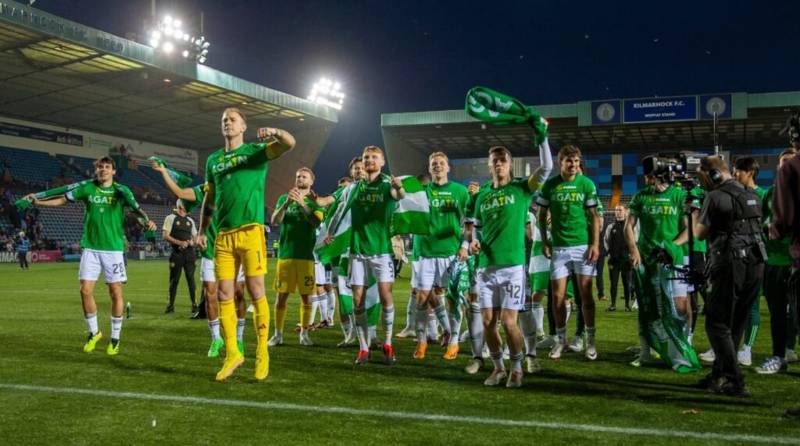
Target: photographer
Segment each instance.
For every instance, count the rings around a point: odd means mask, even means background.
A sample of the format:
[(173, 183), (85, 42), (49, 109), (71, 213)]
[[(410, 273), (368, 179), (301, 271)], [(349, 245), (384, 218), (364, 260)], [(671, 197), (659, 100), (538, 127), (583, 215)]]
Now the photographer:
[(727, 163), (719, 156), (709, 156), (702, 159), (698, 171), (699, 180), (708, 193), (702, 208), (699, 221), (694, 224), (693, 233), (698, 240), (708, 239), (708, 274), (710, 286), (706, 304), (706, 329), (709, 340), (716, 356), (711, 373), (698, 383), (699, 387), (730, 396), (749, 397), (751, 393), (745, 388), (744, 378), (737, 363), (737, 347), (742, 337), (748, 314), (759, 291), (766, 255), (760, 233), (761, 219), (761, 205), (757, 195), (734, 180), (729, 171)]
[[(684, 205), (687, 199), (687, 192), (674, 184), (674, 167), (677, 160), (658, 157), (647, 157), (643, 163), (647, 187), (635, 195), (630, 204), (630, 211), (625, 227), (625, 237), (630, 254), (638, 303), (640, 346), (639, 358), (630, 364), (637, 367), (651, 359), (649, 350), (655, 349), (676, 372), (685, 373), (698, 370), (700, 366), (697, 356), (687, 339), (687, 314), (689, 310), (686, 282), (680, 279), (675, 269), (683, 265), (683, 251), (672, 241), (679, 236)], [(668, 252), (670, 256), (662, 256), (666, 265), (659, 263), (653, 253)], [(640, 233), (637, 245), (634, 229), (638, 221), (640, 225)]]

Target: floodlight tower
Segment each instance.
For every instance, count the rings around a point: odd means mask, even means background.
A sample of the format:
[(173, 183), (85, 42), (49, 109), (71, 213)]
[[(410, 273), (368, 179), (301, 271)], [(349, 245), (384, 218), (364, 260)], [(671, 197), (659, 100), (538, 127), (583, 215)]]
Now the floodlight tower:
[(313, 86), (307, 100), (320, 104), (322, 104), (340, 111), (342, 108), (345, 96), (341, 89), (341, 85), (340, 82), (331, 80), (325, 77), (316, 82)]

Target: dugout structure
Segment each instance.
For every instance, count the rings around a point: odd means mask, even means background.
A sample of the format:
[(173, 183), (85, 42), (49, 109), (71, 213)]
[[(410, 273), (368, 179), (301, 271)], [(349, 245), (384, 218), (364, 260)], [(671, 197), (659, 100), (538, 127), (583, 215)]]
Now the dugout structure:
[[(220, 117), (224, 107), (237, 106), (248, 116), (248, 141), (255, 140), (256, 128), (266, 126), (283, 128), (295, 134), (298, 144), (295, 150), (271, 164), (266, 201), (273, 204), (280, 194), (294, 185), (294, 170), (301, 166), (313, 166), (337, 121), (335, 110), (231, 75), (180, 57), (170, 57), (148, 46), (79, 24), (16, 2), (0, 0), (0, 115), (56, 126), (65, 130), (78, 129), (198, 151), (201, 176), (206, 156), (223, 145), (220, 129)], [(74, 154), (81, 155), (79, 146)]]
[[(574, 144), (581, 148), (586, 159), (587, 175), (596, 182), (600, 195), (611, 198), (612, 205), (622, 195), (631, 195), (642, 187), (641, 158), (649, 154), (682, 150), (709, 153), (714, 151), (714, 115), (716, 113), (718, 142), (724, 153), (732, 158), (746, 154), (757, 156), (762, 166), (758, 182), (771, 185), (777, 160), (774, 155), (788, 146), (788, 137), (779, 134), (793, 108), (800, 107), (800, 90), (796, 92), (700, 94), (652, 98), (612, 99), (553, 105), (533, 105), (550, 123), (550, 142), (553, 152), (565, 144)], [(381, 118), (382, 131), (392, 171), (407, 174), (424, 172), (429, 153), (439, 150), (447, 153), (451, 160), (452, 176), (461, 181), (486, 179), (489, 174), (485, 164), (475, 159), (487, 157), (488, 147), (499, 145), (507, 146), (515, 157), (514, 174), (526, 175), (526, 164), (535, 166), (538, 153), (532, 146), (532, 130), (526, 126), (494, 126), (482, 123), (470, 117), (462, 110), (452, 110), (383, 114)]]

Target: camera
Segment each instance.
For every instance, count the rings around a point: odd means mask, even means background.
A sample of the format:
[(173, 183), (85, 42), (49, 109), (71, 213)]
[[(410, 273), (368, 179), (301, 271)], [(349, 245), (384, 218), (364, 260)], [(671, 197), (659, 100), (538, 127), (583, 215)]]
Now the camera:
[(676, 182), (696, 184), (697, 169), (700, 165), (701, 157), (694, 155), (680, 152), (678, 153), (662, 153), (655, 155), (646, 157), (642, 160), (643, 172), (645, 175), (654, 176), (665, 182), (672, 183)]

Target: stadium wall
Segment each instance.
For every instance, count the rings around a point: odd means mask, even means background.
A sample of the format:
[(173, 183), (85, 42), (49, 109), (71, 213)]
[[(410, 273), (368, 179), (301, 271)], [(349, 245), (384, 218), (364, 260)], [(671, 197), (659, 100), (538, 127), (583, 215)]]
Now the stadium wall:
[(58, 154), (91, 158), (98, 158), (118, 150), (123, 146), (128, 157), (140, 164), (146, 163), (148, 156), (157, 156), (165, 160), (171, 167), (197, 174), (198, 164), (198, 155), (197, 151), (119, 137), (86, 131), (71, 129), (0, 116), (0, 146), (45, 152), (54, 155)]

